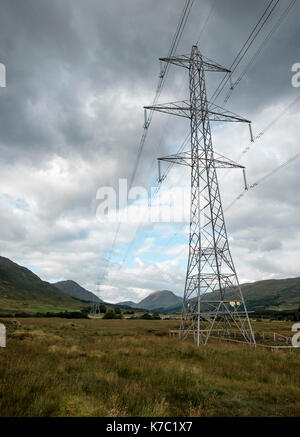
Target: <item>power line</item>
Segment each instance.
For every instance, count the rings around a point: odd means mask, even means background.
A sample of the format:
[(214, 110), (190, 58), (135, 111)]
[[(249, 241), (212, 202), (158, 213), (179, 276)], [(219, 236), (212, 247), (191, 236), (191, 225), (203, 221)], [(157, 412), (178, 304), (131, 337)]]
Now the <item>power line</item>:
[[(269, 10), (275, 0), (270, 0), (266, 8), (243, 45), (236, 56), (229, 69), (233, 71), (230, 74), (235, 70), (246, 54), (252, 44), (262, 29), (268, 19), (273, 12), (280, 0), (277, 0), (275, 4), (269, 12)], [(230, 77), (225, 75), (223, 79), (219, 84), (213, 94), (210, 102), (214, 103), (217, 98), (224, 88)], [(179, 149), (176, 153), (180, 153), (189, 139), (189, 132), (184, 141)], [(165, 174), (163, 175), (163, 179), (165, 179), (170, 170), (173, 166), (173, 164), (170, 164), (167, 169)], [(260, 28), (255, 32), (264, 18), (267, 13), (268, 13)], [(247, 48), (246, 47), (249, 41), (250, 42)], [(252, 35), (253, 37), (251, 41)], [(243, 54), (244, 48), (245, 50)]]
[[(231, 72), (224, 76), (219, 85), (215, 91), (211, 99), (211, 103), (214, 103), (217, 98), (223, 90), (225, 86), (228, 82), (232, 74), (236, 69), (254, 42), (266, 23), (278, 4), (280, 0), (277, 0), (273, 6), (275, 0), (271, 0), (264, 11), (259, 20), (251, 32), (249, 36), (237, 55), (233, 62), (229, 68)], [(268, 15), (265, 17), (266, 13)]]
[[(195, 0), (186, 0), (185, 4), (172, 40), (171, 46), (167, 55), (171, 57), (177, 48), (179, 43), (192, 7)], [(145, 123), (143, 133), (140, 142), (135, 163), (128, 189), (132, 187), (137, 171), (144, 145), (146, 140), (149, 127), (151, 123), (154, 111), (150, 111), (149, 115)], [(160, 74), (155, 96), (153, 101), (153, 105), (156, 104), (162, 91), (164, 83), (166, 79), (169, 69), (169, 65), (167, 62), (164, 66)], [(121, 222), (119, 222), (116, 230), (111, 248), (109, 252), (108, 263), (110, 262), (119, 233), (121, 225)]]
[[(235, 159), (238, 163), (241, 158), (243, 158), (245, 154), (249, 152), (249, 151), (253, 145), (255, 145), (258, 140), (260, 140), (263, 135), (279, 120), (288, 112), (290, 108), (300, 101), (300, 96), (299, 96), (295, 99), (282, 111), (261, 131), (253, 138), (253, 141), (250, 141), (247, 146), (243, 149), (239, 156)], [(221, 179), (222, 180), (224, 179), (229, 172), (226, 172)]]
[[(252, 184), (247, 187), (249, 189), (245, 189), (226, 207), (224, 211), (227, 211), (250, 190), (256, 187), (272, 176), (283, 168), (285, 167), (295, 160), (300, 156), (300, 153), (297, 153), (286, 161), (273, 169), (265, 175)], [(293, 106), (300, 101), (300, 95), (295, 100), (290, 103), (276, 118), (270, 122), (264, 130), (257, 135), (256, 139), (260, 139), (263, 134), (277, 121)], [(246, 153), (246, 148), (242, 153)]]
[(283, 168), (285, 167), (295, 160), (300, 156), (300, 153), (297, 153), (297, 154), (290, 158), (286, 161), (277, 167), (272, 170), (264, 176), (256, 181), (256, 182), (249, 186), (249, 188), (254, 188), (263, 182), (268, 179)]
[[(156, 187), (156, 191), (153, 193), (152, 200), (155, 199), (159, 192), (161, 188), (163, 180), (166, 178), (171, 169), (174, 164), (169, 164), (161, 180), (159, 181), (158, 182), (158, 186)], [(123, 259), (122, 258), (121, 265), (126, 261), (126, 260), (130, 252), (130, 251), (135, 243), (133, 239), (128, 247)], [(182, 151), (185, 146), (185, 145), (189, 139), (190, 135), (188, 135), (183, 143), (177, 153), (181, 153), (179, 152)], [(142, 220), (135, 233), (136, 236), (140, 230), (142, 226)], [(177, 231), (170, 240), (172, 240), (178, 233)], [(167, 244), (169, 243), (168, 241)]]
[(233, 91), (236, 87), (241, 81), (246, 74), (248, 70), (252, 67), (256, 60), (263, 50), (267, 44), (270, 39), (283, 22), (286, 17), (295, 4), (297, 0), (292, 0), (287, 7), (283, 12), (271, 30), (262, 42), (260, 46), (248, 63), (246, 67), (243, 71), (238, 78), (230, 88), (223, 102), (223, 105), (226, 104), (230, 97)]
[(253, 184), (249, 185), (247, 190), (243, 190), (225, 209), (224, 212), (228, 211), (232, 206), (246, 194), (249, 190), (254, 188), (261, 184), (263, 182), (268, 179), (283, 168), (287, 166), (292, 162), (297, 159), (300, 155), (300, 153), (297, 153), (297, 154), (290, 158), (286, 161), (266, 174), (266, 175), (259, 179), (255, 182)]
[(247, 153), (257, 140), (261, 139), (262, 136), (279, 120), (289, 111), (291, 107), (298, 103), (300, 100), (300, 96), (299, 96), (295, 99), (282, 111), (261, 131), (254, 137), (253, 141), (249, 143), (247, 147), (243, 150), (239, 156), (238, 155), (237, 161), (242, 158), (243, 155)]
[[(199, 41), (201, 36), (205, 29), (212, 15), (216, 5), (216, 0), (213, 0), (211, 7), (202, 26), (202, 27), (198, 36), (196, 45), (197, 45)], [(184, 149), (185, 145), (189, 139), (189, 134), (188, 134), (182, 145), (179, 149), (177, 153), (178, 153)], [(167, 175), (172, 167), (172, 164), (170, 164), (166, 170), (166, 172), (163, 178), (164, 180)]]
[(210, 9), (205, 21), (198, 36), (197, 43), (196, 41), (196, 45), (198, 45), (200, 38), (206, 27), (211, 17), (214, 10), (216, 4), (216, 0), (213, 0), (213, 2)]
[[(192, 7), (195, 0), (187, 0), (179, 23), (176, 30), (170, 49), (168, 53), (168, 57), (172, 56), (175, 51), (176, 50), (180, 40)], [(130, 181), (129, 188), (132, 187), (133, 182), (136, 176), (137, 170), (140, 160), (141, 155), (146, 141), (147, 133), (151, 123), (153, 117), (154, 111), (150, 111), (145, 124), (144, 129), (141, 140), (139, 146), (133, 172)], [(155, 105), (159, 98), (170, 67), (166, 62), (161, 72), (155, 96), (153, 101), (153, 105)]]

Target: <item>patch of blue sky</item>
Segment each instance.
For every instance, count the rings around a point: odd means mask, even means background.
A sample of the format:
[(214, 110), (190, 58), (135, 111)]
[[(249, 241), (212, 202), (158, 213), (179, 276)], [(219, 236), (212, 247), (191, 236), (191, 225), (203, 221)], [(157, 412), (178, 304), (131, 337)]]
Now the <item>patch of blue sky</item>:
[[(34, 274), (39, 275), (40, 275), (40, 268), (34, 265), (28, 264), (30, 265), (26, 264), (26, 268), (27, 268), (33, 272)], [(23, 265), (22, 262), (21, 265)]]
[(18, 198), (14, 200), (13, 203), (15, 207), (22, 210), (26, 212), (30, 212), (31, 210), (30, 206), (26, 200), (22, 198)]
[[(128, 245), (123, 244), (118, 246), (118, 253), (115, 253), (112, 260), (118, 263), (124, 261), (124, 267), (130, 268), (136, 266), (136, 257), (146, 264), (148, 264), (167, 261), (177, 256), (169, 253), (168, 252), (169, 250), (185, 244), (187, 244), (187, 236), (183, 231), (183, 224), (172, 224), (174, 225), (167, 224), (163, 225), (159, 224), (154, 229), (142, 230), (137, 234), (134, 241), (128, 250)], [(154, 242), (153, 244), (149, 244), (149, 240)]]
[(151, 187), (153, 188), (157, 188), (159, 184), (158, 183), (158, 172), (154, 173), (154, 175), (151, 181)]

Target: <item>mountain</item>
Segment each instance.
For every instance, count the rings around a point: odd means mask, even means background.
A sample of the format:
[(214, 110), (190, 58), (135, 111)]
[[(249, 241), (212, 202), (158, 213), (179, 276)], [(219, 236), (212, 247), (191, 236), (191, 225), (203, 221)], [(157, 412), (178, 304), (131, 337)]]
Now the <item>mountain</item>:
[(60, 281), (53, 284), (56, 287), (62, 292), (76, 299), (89, 303), (102, 303), (104, 302), (93, 293), (85, 289), (75, 282), (76, 281), (71, 280), (67, 280), (65, 281)]
[(176, 295), (172, 291), (166, 290), (157, 291), (149, 295), (138, 303), (135, 307), (142, 308), (152, 310), (163, 310), (181, 304), (182, 298)]
[(182, 303), (182, 299), (176, 295), (171, 291), (167, 290), (163, 290), (161, 291), (157, 291), (152, 293), (142, 300), (140, 302), (136, 303), (132, 301), (123, 301), (116, 304), (117, 305), (130, 306), (128, 307), (143, 309), (163, 311), (169, 307), (173, 307), (178, 305)]
[(49, 283), (41, 280), (39, 277), (28, 269), (17, 264), (5, 257), (0, 257), (0, 313), (5, 313), (15, 311), (35, 312), (52, 311), (78, 310), (82, 308), (84, 304), (71, 298)]
[[(300, 277), (296, 278), (277, 279), (257, 281), (252, 283), (246, 283), (241, 285), (242, 291), (248, 310), (258, 312), (256, 313), (267, 311), (293, 311), (298, 309), (300, 305)], [(203, 300), (207, 299), (214, 300), (218, 299), (218, 292), (214, 292), (206, 295)], [(168, 312), (177, 312), (181, 310), (181, 305), (175, 305), (171, 308), (168, 308)], [(235, 299), (233, 292), (228, 291), (226, 294), (226, 300)]]
[(116, 304), (117, 305), (128, 306), (133, 308), (137, 307), (137, 304), (132, 301), (123, 301)]
[(248, 309), (257, 311), (264, 310), (292, 310), (297, 309), (300, 305), (300, 278), (275, 279), (259, 281), (252, 283), (247, 283), (242, 285), (242, 290)]

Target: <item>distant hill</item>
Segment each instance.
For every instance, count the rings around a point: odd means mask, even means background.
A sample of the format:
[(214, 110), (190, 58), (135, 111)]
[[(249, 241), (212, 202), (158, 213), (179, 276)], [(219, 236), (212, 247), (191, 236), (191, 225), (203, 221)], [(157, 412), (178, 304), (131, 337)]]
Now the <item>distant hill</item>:
[(182, 298), (176, 295), (172, 291), (166, 290), (157, 291), (149, 295), (138, 303), (136, 307), (140, 308), (144, 308), (150, 310), (161, 310), (169, 308), (181, 304)]
[(117, 305), (128, 306), (133, 308), (137, 307), (137, 304), (132, 301), (123, 301), (116, 304)]
[(39, 312), (50, 311), (63, 311), (68, 310), (72, 311), (81, 309), (85, 304), (75, 300), (65, 294), (49, 283), (41, 280), (39, 277), (28, 269), (17, 264), (5, 257), (0, 257), (0, 313), (5, 313), (13, 311)]
[(132, 301), (123, 301), (116, 304), (117, 305), (129, 306), (129, 307), (133, 308), (163, 311), (167, 308), (176, 306), (182, 302), (182, 298), (181, 298), (176, 295), (171, 291), (167, 290), (163, 290), (161, 291), (157, 291), (152, 293), (142, 300), (140, 302), (136, 303)]
[(249, 309), (257, 311), (266, 309), (271, 310), (293, 310), (298, 308), (300, 304), (300, 278), (275, 279), (259, 281), (252, 283), (247, 283), (242, 285), (243, 295)]
[[(252, 283), (246, 283), (241, 285), (243, 294), (248, 310), (258, 312), (256, 313), (267, 311), (282, 311), (297, 310), (300, 305), (300, 278), (288, 278), (286, 279), (277, 279), (257, 281)], [(181, 305), (174, 305), (172, 308), (168, 308), (168, 312), (179, 312), (181, 309)], [(206, 296), (207, 299), (218, 299), (218, 294), (216, 291)], [(227, 291), (226, 299), (233, 299), (233, 293)]]
[(60, 281), (53, 284), (56, 287), (61, 291), (66, 294), (76, 299), (80, 300), (84, 302), (91, 303), (95, 302), (96, 303), (102, 303), (104, 302), (93, 293), (85, 289), (79, 285), (79, 284), (72, 280), (67, 280), (65, 281)]

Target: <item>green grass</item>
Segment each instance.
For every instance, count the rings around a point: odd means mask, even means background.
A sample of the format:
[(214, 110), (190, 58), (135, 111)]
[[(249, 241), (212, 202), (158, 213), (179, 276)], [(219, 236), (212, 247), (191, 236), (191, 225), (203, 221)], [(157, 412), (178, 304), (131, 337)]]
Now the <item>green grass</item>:
[[(300, 416), (299, 352), (272, 352), (262, 349), (253, 350), (245, 346), (230, 344), (211, 344), (204, 348), (197, 348), (190, 342), (179, 342), (177, 338), (168, 336), (168, 330), (178, 328), (178, 321), (117, 320), (73, 320), (53, 319), (20, 319), (22, 326), (18, 328), (3, 318), (8, 330), (7, 348), (0, 350), (0, 416), (247, 416)], [(291, 335), (291, 324), (281, 322), (261, 323), (255, 325), (255, 330), (275, 332)]]
[[(74, 311), (74, 309), (72, 309), (70, 310), (70, 307), (64, 306), (41, 306), (35, 305), (37, 306), (31, 306), (29, 309), (30, 312), (37, 313), (43, 313), (50, 312), (57, 313), (66, 311)], [(78, 307), (77, 306), (75, 310), (79, 311)]]
[(37, 300), (25, 300), (20, 299), (20, 301), (12, 299), (3, 299), (0, 295), (0, 313), (5, 314), (14, 314), (20, 312), (30, 313), (43, 312), (53, 312), (74, 311), (78, 311), (88, 306), (86, 304), (72, 299), (67, 296), (68, 301), (66, 303), (62, 302), (54, 303), (41, 303)]
[(0, 309), (1, 314), (13, 314), (19, 312), (32, 312), (36, 307), (38, 312), (47, 311), (52, 312), (58, 309), (72, 311), (87, 307), (87, 304), (73, 299), (69, 296), (63, 293), (54, 286), (47, 282), (43, 281), (36, 275), (28, 269), (17, 264), (6, 258), (0, 256)]

